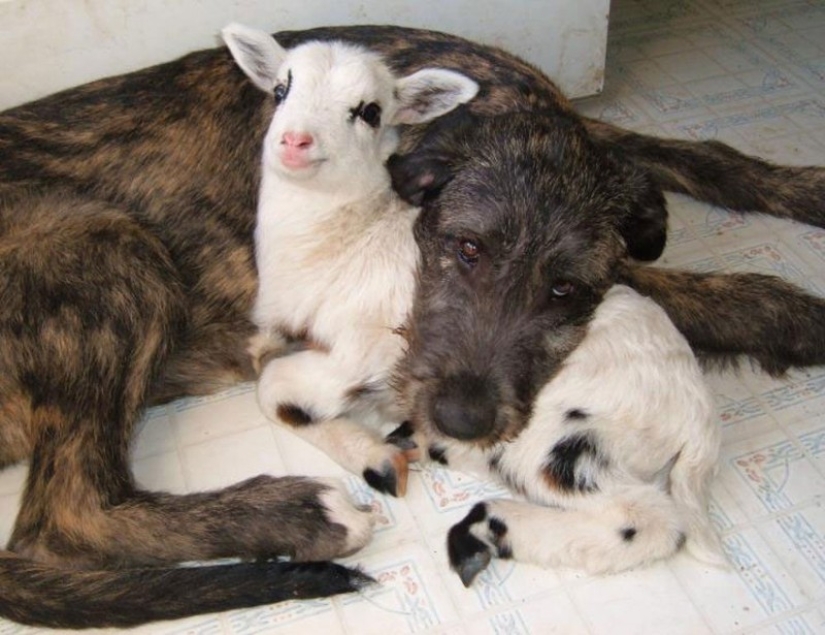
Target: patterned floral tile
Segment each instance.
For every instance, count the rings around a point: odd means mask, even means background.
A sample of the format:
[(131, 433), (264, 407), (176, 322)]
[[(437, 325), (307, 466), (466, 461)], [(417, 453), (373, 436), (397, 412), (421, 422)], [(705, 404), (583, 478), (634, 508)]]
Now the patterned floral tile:
[(780, 515), (773, 519), (758, 526), (759, 531), (790, 572), (793, 578), (810, 598), (825, 597), (825, 512), (820, 505), (810, 505), (795, 511)]
[(275, 632), (287, 635), (299, 635), (305, 633), (323, 633), (327, 635), (337, 635), (345, 633), (332, 599), (316, 600), (284, 602), (276, 605), (228, 613), (225, 617), (226, 627), (223, 631), (235, 635), (255, 635)]
[(742, 631), (807, 605), (808, 599), (761, 536), (754, 529), (745, 529), (739, 532), (727, 535), (723, 542), (731, 565), (729, 569), (696, 566), (689, 558), (675, 558), (668, 565), (679, 580), (684, 592), (701, 611), (705, 619), (714, 633), (730, 633)]
[(814, 504), (817, 498), (817, 493), (825, 491), (825, 481), (799, 444), (782, 433), (775, 433), (723, 448), (719, 478), (728, 490), (737, 496), (743, 508), (752, 520), (761, 519), (768, 515), (787, 511), (800, 506)]
[(584, 635), (591, 632), (571, 600), (565, 593), (553, 593), (536, 600), (523, 602), (515, 607), (509, 607), (493, 613), (487, 613), (466, 622), (467, 632), (476, 635), (531, 635), (535, 634)]
[(363, 559), (364, 568), (380, 583), (359, 595), (343, 597), (334, 601), (339, 604), (342, 620), (349, 632), (369, 634), (429, 632), (458, 623), (458, 616), (441, 579), (440, 568), (422, 545), (405, 545), (399, 548), (372, 558)]
[[(590, 629), (595, 633), (617, 632), (622, 633), (678, 633), (691, 634), (708, 632), (707, 625), (698, 609), (689, 601), (685, 601), (681, 583), (666, 565), (660, 564), (639, 572), (594, 578), (569, 591), (571, 598)], [(692, 562), (689, 567), (696, 566)]]

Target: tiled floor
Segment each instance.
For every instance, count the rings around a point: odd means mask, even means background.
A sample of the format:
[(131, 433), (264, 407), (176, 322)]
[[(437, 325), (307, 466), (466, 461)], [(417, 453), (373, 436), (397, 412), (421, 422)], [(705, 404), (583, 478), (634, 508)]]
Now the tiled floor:
[[(720, 476), (713, 491), (713, 514), (733, 566), (729, 571), (710, 570), (683, 556), (646, 570), (601, 578), (498, 561), (467, 591), (446, 567), (444, 531), (478, 499), (502, 492), (496, 486), (436, 467), (416, 468), (404, 501), (377, 495), (318, 452), (265, 421), (256, 409), (252, 385), (206, 399), (186, 400), (150, 412), (135, 449), (135, 474), (145, 486), (183, 492), (218, 487), (261, 472), (343, 475), (356, 497), (374, 507), (381, 518), (373, 544), (352, 558), (382, 583), (362, 596), (281, 605), (156, 625), (140, 632), (177, 633), (321, 633), (325, 635), (418, 632), (455, 634), (582, 633), (825, 633), (825, 368), (813, 368), (780, 381), (750, 372), (711, 376), (725, 438)], [(635, 129), (669, 136), (721, 139), (751, 153), (784, 163), (825, 165), (825, 3), (819, 0), (618, 0), (612, 8), (606, 94), (580, 104), (581, 110)], [(825, 231), (760, 217), (733, 215), (683, 198), (671, 197), (672, 231), (664, 262), (701, 270), (724, 269), (778, 273), (817, 293), (825, 294)], [(8, 537), (26, 468), (0, 473), (0, 539)], [(0, 634), (24, 633), (30, 630), (0, 621)]]

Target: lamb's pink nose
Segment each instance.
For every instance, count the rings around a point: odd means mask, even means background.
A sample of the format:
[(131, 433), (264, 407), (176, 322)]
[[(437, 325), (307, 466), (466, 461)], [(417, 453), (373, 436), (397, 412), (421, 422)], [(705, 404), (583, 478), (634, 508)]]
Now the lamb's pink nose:
[(291, 148), (306, 150), (311, 147), (314, 141), (312, 135), (302, 132), (285, 132), (282, 138), (282, 143)]
[(283, 133), (281, 144), (280, 159), (283, 166), (289, 169), (298, 170), (309, 167), (312, 163), (310, 157), (310, 150), (315, 142), (311, 134), (303, 132), (290, 132)]

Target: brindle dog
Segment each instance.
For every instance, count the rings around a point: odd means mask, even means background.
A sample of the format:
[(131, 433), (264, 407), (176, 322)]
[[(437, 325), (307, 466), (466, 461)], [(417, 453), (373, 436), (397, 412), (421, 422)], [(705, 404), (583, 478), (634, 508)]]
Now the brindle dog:
[[(63, 627), (117, 626), (355, 589), (367, 581), (361, 573), (328, 563), (280, 562), (273, 558), (288, 554), (295, 560), (325, 560), (347, 551), (348, 528), (331, 520), (323, 503), (326, 485), (308, 479), (259, 477), (220, 491), (182, 496), (145, 492), (135, 484), (128, 466), (129, 441), (142, 408), (149, 403), (208, 392), (254, 375), (245, 348), (254, 331), (248, 316), (257, 286), (251, 250), (260, 145), (275, 103), (248, 83), (225, 49), (197, 52), (168, 64), (86, 85), (0, 114), (0, 466), (28, 459), (30, 470), (10, 544), (0, 559), (0, 615), (20, 622)], [(583, 165), (581, 176), (565, 167), (559, 181), (574, 207), (589, 207), (570, 239), (579, 263), (593, 253), (598, 272), (573, 267), (586, 283), (567, 305), (566, 314), (579, 329), (608, 279), (619, 278), (660, 300), (697, 350), (713, 354), (750, 355), (770, 371), (825, 361), (825, 303), (776, 280), (757, 276), (706, 276), (638, 268), (623, 260), (623, 243), (636, 258), (655, 259), (664, 245), (665, 221), (658, 187), (682, 191), (732, 209), (749, 209), (824, 225), (825, 173), (819, 168), (776, 168), (717, 144), (657, 140), (577, 116), (559, 90), (540, 71), (504, 52), (442, 34), (389, 27), (350, 27), (278, 34), (285, 47), (313, 38), (353, 40), (377, 49), (402, 74), (430, 65), (456, 69), (478, 80), (483, 90), (468, 109), (477, 116), (519, 112), (551, 115), (550, 127), (571, 125), (618, 188), (615, 200), (576, 202), (578, 183), (604, 177)], [(450, 169), (455, 194), (442, 191), (440, 224), (453, 203), (475, 196), (472, 179), (458, 177), (473, 149), (471, 134)], [(560, 277), (540, 266), (529, 292), (549, 303), (580, 278)], [(512, 147), (514, 165), (563, 165), (550, 135), (522, 156)], [(541, 361), (542, 374), (557, 364), (576, 339), (552, 330), (559, 321), (549, 320), (546, 340), (556, 352)], [(531, 183), (516, 174), (520, 204), (527, 213), (556, 192), (530, 193)], [(181, 561), (226, 556), (259, 562), (197, 568), (174, 566)], [(475, 281), (498, 271), (483, 249), (473, 267)], [(404, 150), (413, 151), (427, 130), (407, 130)], [(470, 263), (476, 259), (472, 244), (453, 243)], [(411, 327), (414, 351), (428, 333)], [(533, 381), (516, 383), (525, 400)], [(511, 196), (497, 195), (504, 215)], [(433, 275), (423, 271), (424, 295)], [(555, 235), (564, 244), (566, 220)], [(620, 223), (608, 217), (620, 209)]]
[[(442, 434), (486, 446), (515, 437), (528, 422), (536, 395), (581, 340), (594, 311), (607, 289), (617, 282), (627, 283), (660, 302), (699, 354), (711, 363), (735, 364), (737, 354), (751, 354), (767, 371), (778, 372), (797, 363), (819, 363), (825, 347), (818, 321), (824, 304), (779, 279), (757, 274), (702, 274), (652, 269), (633, 264), (633, 260), (651, 260), (664, 249), (666, 212), (658, 184), (665, 180), (665, 168), (645, 169), (648, 156), (628, 167), (621, 160), (636, 156), (591, 135), (587, 123), (566, 113), (526, 112), (479, 118), (462, 108), (434, 123), (411, 154), (391, 157), (389, 165), (395, 189), (409, 201), (423, 206), (414, 231), (422, 254), (413, 313), (406, 333), (409, 344), (406, 358), (397, 370), (397, 382), (406, 415), (419, 427), (435, 426)], [(711, 171), (695, 184), (685, 174), (702, 172), (696, 163), (729, 157), (734, 177), (750, 179), (753, 172), (786, 171), (788, 178), (776, 204), (787, 206), (783, 193), (791, 188), (821, 190), (825, 169), (801, 169), (771, 168), (712, 141), (705, 144), (683, 144), (686, 190), (702, 187), (711, 199), (720, 195)], [(648, 147), (667, 157), (667, 144), (649, 141)], [(731, 207), (743, 185), (729, 191)], [(817, 211), (809, 205), (805, 214), (814, 219)], [(750, 317), (744, 312), (749, 303), (755, 310)]]

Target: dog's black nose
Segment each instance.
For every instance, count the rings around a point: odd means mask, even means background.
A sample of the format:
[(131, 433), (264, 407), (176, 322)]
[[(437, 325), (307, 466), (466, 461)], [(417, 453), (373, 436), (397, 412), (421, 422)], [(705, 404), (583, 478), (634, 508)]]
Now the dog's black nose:
[(431, 415), (436, 428), (445, 435), (462, 440), (482, 439), (493, 431), (497, 412), (497, 399), (494, 387), (484, 378), (469, 374), (461, 374), (449, 377), (443, 381), (433, 401)]

